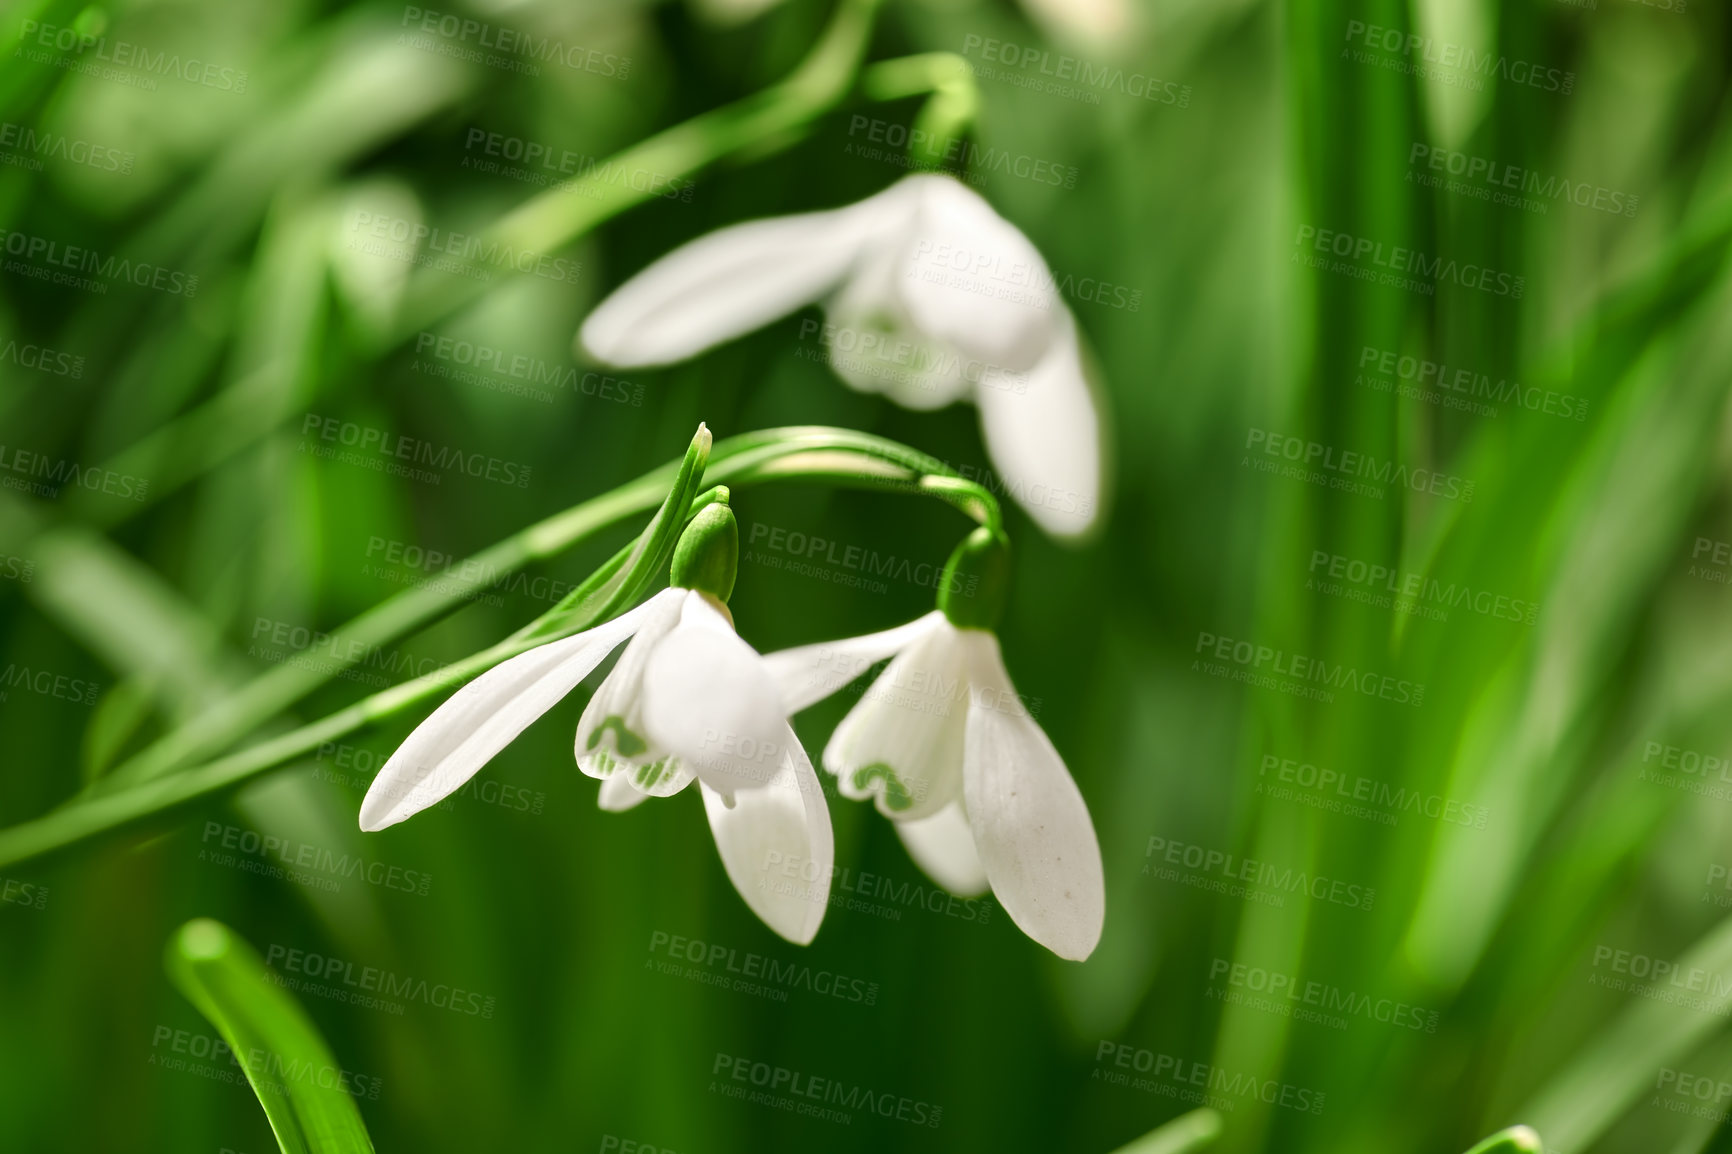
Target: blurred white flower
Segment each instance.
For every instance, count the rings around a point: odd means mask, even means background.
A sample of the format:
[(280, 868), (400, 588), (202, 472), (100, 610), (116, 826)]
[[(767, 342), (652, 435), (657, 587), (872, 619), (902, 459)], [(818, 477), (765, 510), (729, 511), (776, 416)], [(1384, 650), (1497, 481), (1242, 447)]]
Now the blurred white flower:
[(817, 301), (824, 304), (829, 324), (814, 324), (837, 374), (858, 390), (883, 393), (904, 407), (927, 410), (970, 399), (980, 408), (985, 443), (1010, 495), (1048, 532), (1064, 537), (1085, 533), (1096, 519), (1101, 483), (1101, 416), (1084, 369), (1076, 323), (1059, 297), (1054, 279), (1034, 245), (977, 194), (947, 176), (917, 175), (846, 208), (748, 222), (711, 233), (664, 256), (617, 289), (584, 321), (578, 339), (592, 357), (623, 368), (678, 362)]
[(1104, 878), (1098, 842), (1085, 802), (1053, 744), (1028, 713), (1006, 673), (996, 635), (983, 628), (960, 628), (939, 609), (911, 623), (889, 631), (772, 653), (764, 658), (791, 713), (831, 695), (887, 656), (891, 662), (833, 733), (822, 762), (848, 797), (874, 800), (880, 812), (892, 819), (911, 856), (935, 880), (958, 895), (975, 896), (989, 888), (1024, 933), (1062, 957), (1082, 961), (1097, 945), (1104, 921)]
[(612, 621), (512, 657), (462, 688), (422, 723), (382, 767), (361, 806), (360, 826), (368, 832), (389, 827), (450, 795), (543, 713), (567, 695), (622, 642), (631, 641), (586, 708), (578, 729), (577, 756), (584, 773), (603, 778), (601, 804), (609, 810), (625, 810), (648, 796), (672, 795), (697, 778), (716, 844), (730, 878), (751, 909), (779, 934), (802, 945), (814, 938), (827, 904), (821, 897), (780, 894), (764, 883), (768, 861), (801, 858), (814, 863), (825, 890), (833, 861), (832, 829), (818, 777), (789, 725), (778, 690), (761, 657), (736, 634), (725, 606), (703, 591), (672, 587)]

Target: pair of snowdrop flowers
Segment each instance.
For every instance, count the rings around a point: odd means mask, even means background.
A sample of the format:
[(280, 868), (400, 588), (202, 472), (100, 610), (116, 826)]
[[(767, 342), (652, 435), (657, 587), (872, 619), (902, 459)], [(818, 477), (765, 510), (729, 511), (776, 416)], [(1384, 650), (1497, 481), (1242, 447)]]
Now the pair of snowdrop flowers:
[(626, 282), (585, 318), (578, 341), (590, 357), (624, 369), (680, 362), (814, 303), (823, 303), (827, 323), (805, 322), (802, 333), (822, 340), (832, 369), (853, 389), (881, 393), (908, 409), (933, 410), (969, 399), (979, 408), (984, 443), (1007, 492), (1046, 531), (1061, 538), (1084, 535), (1098, 519), (1102, 468), (1100, 400), (1088, 381), (1077, 324), (1059, 297), (1056, 280), (1031, 242), (976, 193), (947, 175), (914, 175), (861, 202), (843, 208), (753, 221), (716, 231), (669, 253)]
[[(586, 707), (577, 727), (575, 754), (581, 772), (601, 780), (600, 805), (615, 812), (680, 792), (696, 781), (724, 868), (747, 905), (778, 934), (800, 944), (811, 942), (824, 916), (834, 862), (832, 830), (820, 782), (787, 717), (844, 688), (883, 658), (891, 662), (833, 733), (822, 760), (846, 797), (871, 800), (893, 822), (912, 856), (939, 884), (966, 897), (990, 890), (1024, 932), (1062, 957), (1081, 960), (1094, 951), (1104, 919), (1104, 884), (1098, 844), (1086, 806), (1062, 759), (1016, 695), (990, 627), (1001, 609), (1007, 562), (1003, 537), (979, 529), (956, 550), (934, 612), (890, 631), (761, 656), (736, 634), (726, 603), (733, 586), (739, 539), (732, 512), (720, 503), (704, 509), (681, 536), (668, 588), (620, 617), (505, 660), (452, 696), (419, 726), (381, 769), (361, 807), (360, 828), (376, 832), (450, 795), (624, 643), (625, 649)], [(785, 863), (799, 863), (797, 884), (783, 876)]]

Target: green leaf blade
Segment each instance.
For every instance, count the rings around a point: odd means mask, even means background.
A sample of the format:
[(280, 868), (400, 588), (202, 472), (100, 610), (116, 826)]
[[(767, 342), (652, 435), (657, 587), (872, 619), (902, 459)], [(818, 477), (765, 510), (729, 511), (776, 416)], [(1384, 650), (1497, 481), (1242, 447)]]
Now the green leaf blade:
[(226, 926), (207, 917), (186, 922), (170, 939), (164, 963), (173, 983), (221, 1033), (263, 1107), (283, 1154), (373, 1154), (374, 1148), (353, 1097), (341, 1087), (347, 1080), (315, 1026), (296, 1001), (267, 978), (267, 967), (253, 948)]

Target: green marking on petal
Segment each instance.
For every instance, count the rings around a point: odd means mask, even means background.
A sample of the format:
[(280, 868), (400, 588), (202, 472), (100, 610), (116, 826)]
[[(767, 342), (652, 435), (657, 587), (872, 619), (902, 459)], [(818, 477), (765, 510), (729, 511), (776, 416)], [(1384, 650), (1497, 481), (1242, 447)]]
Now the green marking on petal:
[(587, 744), (587, 749), (595, 750), (603, 737), (610, 729), (615, 733), (613, 744), (618, 753), (628, 757), (643, 753), (648, 749), (648, 743), (645, 739), (631, 730), (620, 715), (610, 715), (591, 732)]
[(895, 812), (910, 809), (914, 803), (912, 795), (900, 781), (892, 767), (882, 762), (876, 762), (856, 770), (853, 775), (853, 787), (860, 790), (870, 789), (875, 782), (882, 781), (884, 786), (881, 795), (887, 807)]
[(665, 757), (652, 763), (637, 767), (634, 776), (634, 783), (641, 790), (647, 792), (672, 775), (676, 759)]

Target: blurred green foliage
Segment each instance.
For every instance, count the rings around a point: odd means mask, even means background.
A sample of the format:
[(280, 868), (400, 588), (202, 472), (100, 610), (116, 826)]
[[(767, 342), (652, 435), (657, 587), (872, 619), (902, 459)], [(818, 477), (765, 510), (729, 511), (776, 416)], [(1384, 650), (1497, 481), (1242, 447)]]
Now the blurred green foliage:
[[(1223, 1151), (1454, 1152), (1519, 1121), (1564, 1151), (1719, 1150), (1722, 1102), (1688, 1088), (1732, 1082), (1729, 782), (1732, 527), (1725, 397), (1732, 380), (1732, 150), (1726, 13), (1715, 4), (1451, 0), (1143, 5), (1102, 45), (1046, 4), (889, 0), (865, 56), (959, 52), (978, 74), (973, 181), (1067, 282), (1111, 399), (1115, 492), (1104, 537), (1080, 551), (1052, 545), (1012, 508), (1018, 578), (1002, 632), (1008, 664), (1090, 801), (1108, 870), (1108, 929), (1089, 963), (1058, 963), (990, 907), (896, 903), (924, 881), (871, 810), (833, 798), (838, 860), (853, 891), (804, 952), (771, 936), (730, 889), (690, 799), (604, 816), (569, 750), (581, 692), (524, 735), (451, 805), (372, 837), (355, 828), (361, 791), (414, 719), (373, 730), (224, 798), (0, 876), (0, 1143), (8, 1149), (267, 1151), (273, 1138), (246, 1085), (197, 1053), (215, 1035), (162, 975), (162, 944), (191, 916), (221, 918), (285, 974), (340, 1065), (381, 1085), (359, 1108), (381, 1150), (610, 1150), (629, 1140), (685, 1154), (770, 1150), (1107, 1151), (1192, 1108), (1200, 1084), (1224, 1119)], [(841, 386), (800, 315), (676, 368), (622, 375), (574, 359), (571, 336), (590, 305), (649, 260), (722, 224), (860, 199), (906, 170), (902, 126), (952, 124), (967, 102), (846, 98), (559, 247), (544, 275), (477, 278), (407, 331), (393, 329), (415, 273), (393, 229), (473, 233), (597, 159), (781, 80), (803, 59), (832, 14), (804, 0), (731, 24), (712, 6), (521, 2), (428, 9), (164, 2), (101, 8), (33, 0), (6, 9), (0, 95), (0, 823), (36, 818), (266, 670), (339, 652), (342, 622), (522, 528), (674, 457), (700, 420), (722, 435), (808, 422), (874, 431), (985, 475), (972, 412), (910, 413)], [(732, 612), (760, 650), (882, 628), (929, 610), (934, 591), (912, 580), (859, 588), (853, 572), (766, 547), (777, 530), (940, 565), (964, 524), (937, 504), (811, 486), (736, 493), (744, 552)], [(497, 642), (626, 542), (623, 528), (489, 592), (299, 701), (272, 732)], [(941, 1108), (936, 1128), (859, 1112), (846, 1125), (730, 1097), (740, 1060)], [(485, 464), (416, 480), (331, 457), (346, 431), (454, 450)], [(872, 987), (872, 1004), (796, 988), (782, 1001), (711, 984), (753, 954)], [(1342, 1000), (1318, 1022), (1258, 1003), (1273, 974)], [(1368, 493), (1337, 485), (1347, 453), (1426, 472)], [(1316, 663), (1369, 675), (1370, 692), (1299, 695)], [(850, 701), (842, 694), (797, 722), (815, 752)], [(529, 67), (501, 43), (521, 32), (572, 50)], [(1219, 886), (1249, 861), (1305, 888)], [(382, 974), (410, 992), (392, 1008), (350, 998)], [(1323, 483), (1263, 472), (1293, 446)], [(704, 943), (702, 962), (665, 969), (675, 936)], [(465, 364), (459, 348), (498, 350), (506, 371)]]

